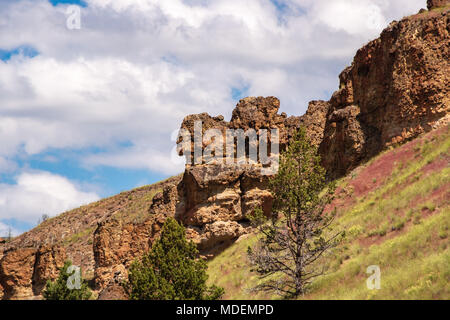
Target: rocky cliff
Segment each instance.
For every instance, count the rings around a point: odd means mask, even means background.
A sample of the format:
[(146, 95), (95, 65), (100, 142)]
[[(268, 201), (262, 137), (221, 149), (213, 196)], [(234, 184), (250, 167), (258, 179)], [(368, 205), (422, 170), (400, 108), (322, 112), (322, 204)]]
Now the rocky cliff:
[[(213, 128), (224, 134), (226, 129), (279, 129), (280, 149), (285, 148), (290, 138), (300, 126), (304, 127), (313, 144), (317, 146), (330, 178), (340, 177), (386, 148), (409, 140), (435, 127), (448, 123), (450, 104), (448, 91), (450, 71), (449, 60), (450, 34), (448, 1), (428, 1), (429, 10), (390, 24), (379, 37), (359, 50), (352, 64), (339, 75), (340, 85), (329, 101), (312, 101), (304, 115), (287, 117), (284, 113), (279, 114), (280, 102), (276, 97), (253, 97), (242, 99), (233, 111), (231, 121), (225, 121), (223, 116), (211, 116), (206, 113), (187, 116), (180, 127), (193, 135), (196, 121), (202, 121), (202, 132)], [(262, 207), (266, 214), (270, 214), (272, 197), (267, 188), (268, 175), (261, 175), (262, 163), (240, 166), (230, 164), (206, 164), (201, 162), (196, 165), (188, 165), (182, 176), (151, 189), (162, 190), (153, 197), (141, 196), (138, 220), (134, 214), (134, 194), (128, 194), (116, 202), (83, 208), (72, 214), (65, 214), (43, 226), (45, 231), (34, 230), (0, 248), (0, 292), (4, 290), (4, 298), (23, 298), (39, 294), (44, 278), (54, 278), (56, 266), (60, 265), (64, 255), (60, 248), (64, 247), (67, 256), (93, 273), (93, 279), (101, 299), (126, 297), (119, 284), (127, 275), (127, 269), (133, 260), (149, 249), (167, 217), (174, 217), (186, 226), (187, 236), (195, 242), (205, 258), (213, 255), (243, 235), (252, 231), (247, 219), (256, 207)], [(212, 141), (204, 141), (201, 146), (203, 150), (211, 146)], [(61, 228), (51, 229), (57, 225), (66, 226)], [(187, 142), (195, 145), (195, 140)]]
[[(387, 147), (415, 138), (420, 134), (431, 130), (442, 119), (448, 117), (450, 102), (449, 90), (450, 86), (450, 40), (449, 11), (447, 7), (434, 11), (426, 11), (398, 22), (393, 22), (382, 32), (381, 36), (358, 51), (351, 66), (345, 69), (340, 75), (340, 89), (333, 94), (328, 112), (324, 135), (320, 150), (324, 165), (332, 177), (339, 177)], [(434, 1), (440, 5), (445, 1)]]

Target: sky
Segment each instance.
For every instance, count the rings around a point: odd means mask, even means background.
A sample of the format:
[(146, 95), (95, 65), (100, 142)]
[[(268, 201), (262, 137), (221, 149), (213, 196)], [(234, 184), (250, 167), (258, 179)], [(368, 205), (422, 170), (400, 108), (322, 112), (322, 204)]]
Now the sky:
[(280, 111), (292, 116), (305, 113), (309, 100), (326, 99), (338, 88), (338, 75), (350, 63), (357, 49), (377, 36), (392, 21), (417, 12), (427, 4), (425, 0), (110, 0), (0, 0), (0, 236), (7, 234), (9, 229), (15, 235), (33, 228), (44, 213), (52, 216), (119, 192), (155, 182), (183, 171), (183, 165), (173, 157), (174, 136), (183, 118), (188, 114), (206, 112), (213, 116), (221, 114), (228, 120), (236, 103), (245, 96), (277, 96), (281, 101)]

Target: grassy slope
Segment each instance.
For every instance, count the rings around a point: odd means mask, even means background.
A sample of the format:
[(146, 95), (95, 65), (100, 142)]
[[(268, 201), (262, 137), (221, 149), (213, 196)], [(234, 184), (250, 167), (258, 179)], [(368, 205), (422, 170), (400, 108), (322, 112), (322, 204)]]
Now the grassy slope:
[[(346, 240), (327, 257), (329, 269), (326, 275), (316, 279), (308, 293), (301, 299), (450, 299), (450, 242), (449, 238), (450, 216), (450, 167), (450, 126), (425, 135), (400, 147), (385, 152), (352, 172), (346, 177), (340, 180), (334, 204), (338, 210), (336, 225), (338, 229), (347, 230)], [(246, 257), (246, 249), (257, 241), (255, 235), (239, 241), (209, 262), (210, 282), (224, 287), (226, 292), (225, 299), (269, 299), (278, 297), (274, 295), (252, 293), (249, 289), (257, 283), (258, 279), (250, 270)], [(366, 286), (366, 268), (371, 265), (378, 265), (381, 269), (381, 290), (368, 290)]]

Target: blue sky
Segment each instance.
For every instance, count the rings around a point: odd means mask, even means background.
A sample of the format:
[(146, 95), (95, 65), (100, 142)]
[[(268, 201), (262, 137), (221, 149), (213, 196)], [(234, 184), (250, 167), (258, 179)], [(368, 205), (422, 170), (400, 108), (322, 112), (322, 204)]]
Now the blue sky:
[(81, 0), (49, 0), (50, 3), (55, 6), (59, 4), (73, 4), (78, 5), (82, 7), (86, 7), (87, 5), (87, 3), (85, 1)]
[[(257, 0), (241, 1), (219, 0), (210, 1), (196, 0), (84, 0), (2, 0), (0, 4), (0, 116), (0, 237), (11, 228), (15, 234), (31, 229), (43, 213), (53, 216), (86, 203), (136, 187), (152, 183), (183, 171), (183, 166), (173, 155), (174, 137), (185, 115), (204, 112), (229, 118), (236, 103), (245, 96), (277, 96), (281, 101), (281, 111), (291, 116), (305, 113), (309, 100), (328, 99), (338, 87), (338, 73), (349, 64), (356, 50), (379, 34), (390, 21), (418, 11), (425, 4), (425, 0), (333, 0)], [(69, 16), (65, 9), (70, 4), (80, 5), (80, 29), (67, 28)]]
[(37, 50), (30, 46), (24, 45), (22, 45), (22, 46), (11, 49), (1, 49), (0, 47), (0, 60), (5, 61), (5, 62), (9, 60), (13, 57), (15, 56), (22, 55), (29, 58), (32, 58), (38, 55), (39, 53)]

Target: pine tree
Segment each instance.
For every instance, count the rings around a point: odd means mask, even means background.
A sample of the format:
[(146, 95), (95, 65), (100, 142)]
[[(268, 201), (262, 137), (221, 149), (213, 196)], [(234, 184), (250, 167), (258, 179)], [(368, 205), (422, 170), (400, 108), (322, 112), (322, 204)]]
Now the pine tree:
[(291, 141), (287, 149), (281, 156), (279, 170), (276, 176), (269, 183), (271, 191), (274, 197), (272, 217), (269, 222), (259, 209), (253, 218), (262, 238), (254, 248), (248, 248), (248, 255), (255, 272), (259, 275), (261, 283), (253, 289), (260, 291), (272, 291), (287, 297), (293, 297), (304, 293), (313, 279), (324, 273), (324, 265), (320, 266), (317, 263), (327, 250), (337, 245), (343, 234), (332, 232), (331, 227), (335, 212), (325, 211), (325, 206), (331, 202), (335, 189), (333, 184), (327, 184), (325, 177), (325, 170), (320, 165), (320, 158), (317, 154), (317, 150), (307, 138), (305, 130), (301, 128)]
[(137, 300), (179, 300), (183, 299), (202, 300), (214, 300), (220, 298), (223, 294), (223, 289), (215, 286), (209, 287), (205, 284), (208, 277), (206, 273), (207, 266), (204, 260), (198, 258), (198, 252), (194, 243), (186, 241), (184, 227), (180, 225), (173, 219), (169, 218), (165, 223), (159, 239), (155, 241), (150, 251), (140, 260), (136, 260), (129, 269), (129, 280), (126, 287), (129, 292), (130, 299)]
[[(86, 281), (82, 279), (81, 274), (81, 268), (78, 275), (76, 270), (70, 271), (73, 269), (71, 261), (66, 261), (63, 267), (60, 269), (58, 278), (53, 282), (47, 281), (46, 287), (43, 292), (44, 299), (49, 300), (88, 300), (91, 298), (92, 294), (91, 290), (90, 290)], [(79, 286), (79, 288), (75, 287)]]

